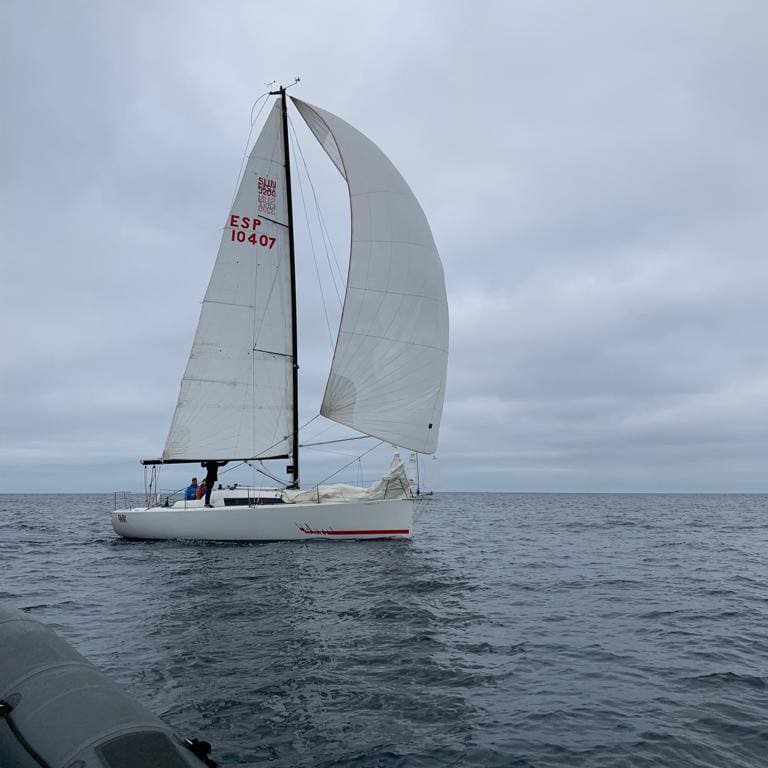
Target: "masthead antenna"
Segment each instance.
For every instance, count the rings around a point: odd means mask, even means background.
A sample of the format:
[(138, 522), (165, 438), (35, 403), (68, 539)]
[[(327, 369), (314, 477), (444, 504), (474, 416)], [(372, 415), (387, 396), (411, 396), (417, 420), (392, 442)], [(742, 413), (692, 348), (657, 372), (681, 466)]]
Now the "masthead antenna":
[[(280, 94), (296, 84), (299, 83), (301, 78), (297, 76), (294, 78), (293, 82), (285, 86), (280, 85), (279, 89), (275, 90), (269, 92), (269, 95), (280, 95)], [(277, 81), (272, 81), (272, 83), (268, 84), (268, 87), (275, 83)]]

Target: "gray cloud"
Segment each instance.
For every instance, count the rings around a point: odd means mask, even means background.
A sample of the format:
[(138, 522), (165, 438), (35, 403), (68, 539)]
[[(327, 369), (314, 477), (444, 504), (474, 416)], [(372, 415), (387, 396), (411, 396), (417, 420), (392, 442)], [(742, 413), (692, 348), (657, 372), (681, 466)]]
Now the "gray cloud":
[[(7, 333), (0, 365), (0, 490), (93, 490), (141, 485), (135, 459), (160, 453), (247, 134), (250, 105), (268, 81), (302, 75), (300, 95), (337, 113), (370, 135), (400, 167), (427, 211), (445, 263), (451, 307), (452, 348), (440, 450), (443, 486), (452, 489), (569, 490), (768, 490), (762, 464), (767, 449), (768, 369), (764, 348), (768, 188), (766, 6), (761, 2), (583, 3), (376, 3), (209, 4), (164, 2), (154, 6), (9, 2), (0, 9), (3, 59), (0, 75), (6, 106), (0, 152), (2, 324)], [(315, 269), (305, 235), (301, 234), (304, 418), (316, 413), (331, 352), (322, 307), (312, 293)], [(330, 195), (323, 208), (342, 260), (348, 235), (343, 187), (295, 120), (314, 179)], [(310, 482), (356, 452), (348, 446), (338, 455), (306, 451)], [(374, 475), (387, 460), (380, 449), (364, 467)], [(339, 308), (324, 277), (332, 323)], [(182, 483), (186, 469), (168, 477)]]

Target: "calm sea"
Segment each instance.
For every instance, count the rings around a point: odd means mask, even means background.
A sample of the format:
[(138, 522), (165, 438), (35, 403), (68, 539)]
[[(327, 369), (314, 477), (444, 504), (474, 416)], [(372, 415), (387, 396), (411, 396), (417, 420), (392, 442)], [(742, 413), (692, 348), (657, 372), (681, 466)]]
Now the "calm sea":
[(185, 736), (206, 738), (221, 766), (729, 766), (766, 766), (768, 757), (768, 497), (728, 495), (616, 495), (442, 494), (423, 504), (412, 542), (223, 544), (127, 542), (114, 537), (109, 520), (110, 495), (0, 495), (0, 599), (49, 624), (105, 672)]

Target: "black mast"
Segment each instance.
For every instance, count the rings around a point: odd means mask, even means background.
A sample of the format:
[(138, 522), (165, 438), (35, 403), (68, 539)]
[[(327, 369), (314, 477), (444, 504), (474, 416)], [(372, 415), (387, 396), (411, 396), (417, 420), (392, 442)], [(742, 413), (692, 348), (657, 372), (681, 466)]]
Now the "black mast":
[(283, 136), (285, 167), (290, 268), (291, 290), (292, 346), (293, 367), (292, 374), (293, 406), (293, 434), (292, 465), (288, 468), (293, 477), (291, 488), (299, 488), (299, 420), (298, 405), (299, 401), (298, 384), (298, 369), (297, 318), (295, 254), (294, 246), (292, 197), (288, 123), (286, 87), (281, 86), (279, 90), (273, 93), (280, 96), (282, 104)]

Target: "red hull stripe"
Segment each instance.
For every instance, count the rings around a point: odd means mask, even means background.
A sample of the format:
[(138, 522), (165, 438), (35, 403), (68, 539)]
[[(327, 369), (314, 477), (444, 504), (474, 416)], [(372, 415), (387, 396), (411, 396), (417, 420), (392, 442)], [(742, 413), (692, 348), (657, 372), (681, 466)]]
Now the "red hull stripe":
[(408, 534), (410, 529), (391, 529), (389, 530), (383, 529), (381, 530), (360, 530), (338, 531), (328, 531), (328, 535), (359, 535), (404, 534)]
[(383, 529), (361, 530), (314, 530), (301, 528), (301, 532), (318, 535), (333, 536), (368, 535), (380, 535), (409, 534), (410, 529)]

